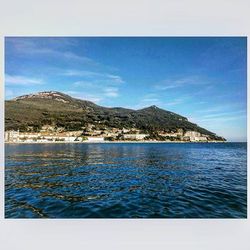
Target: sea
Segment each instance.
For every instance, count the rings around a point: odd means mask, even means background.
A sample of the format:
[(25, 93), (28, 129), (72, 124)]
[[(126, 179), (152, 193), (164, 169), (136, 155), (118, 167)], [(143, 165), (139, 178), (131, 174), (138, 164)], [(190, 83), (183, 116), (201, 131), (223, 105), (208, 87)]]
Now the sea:
[(48, 144), (5, 144), (5, 218), (110, 218), (247, 218), (247, 143), (91, 143), (72, 143)]

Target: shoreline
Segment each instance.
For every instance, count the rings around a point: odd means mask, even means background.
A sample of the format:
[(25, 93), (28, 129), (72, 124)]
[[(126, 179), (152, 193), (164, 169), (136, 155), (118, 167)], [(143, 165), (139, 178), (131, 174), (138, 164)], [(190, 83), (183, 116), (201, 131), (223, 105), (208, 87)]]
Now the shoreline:
[(224, 143), (229, 143), (226, 141), (208, 141), (210, 142), (204, 141), (191, 142), (189, 141), (94, 141), (96, 142), (92, 141), (72, 142), (67, 142), (59, 141), (57, 142), (3, 142), (6, 144), (107, 144), (126, 143), (136, 144), (141, 143), (150, 144), (161, 143), (181, 143), (185, 144), (186, 143)]

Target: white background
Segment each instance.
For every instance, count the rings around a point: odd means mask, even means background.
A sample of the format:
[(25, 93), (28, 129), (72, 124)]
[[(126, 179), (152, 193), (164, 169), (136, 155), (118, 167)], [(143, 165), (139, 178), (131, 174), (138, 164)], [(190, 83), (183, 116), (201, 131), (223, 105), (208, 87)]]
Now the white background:
[(0, 30), (1, 42), (0, 46), (1, 72), (0, 98), (1, 102), (0, 136), (1, 146), (0, 157), (1, 191), (0, 247), (4, 250), (22, 250), (109, 249), (169, 249), (174, 250), (178, 249), (193, 250), (239, 250), (250, 250), (250, 219), (236, 219), (232, 220), (224, 219), (200, 219), (190, 220), (180, 219), (176, 220), (170, 219), (134, 219), (130, 220), (104, 219), (61, 220), (57, 219), (4, 219), (4, 148), (3, 144), (4, 106), (4, 87), (3, 83), (4, 67), (4, 36), (120, 36), (248, 36), (250, 32), (250, 1), (246, 0), (196, 0), (122, 0), (68, 0), (45, 0), (41, 1), (27, 0), (0, 0)]

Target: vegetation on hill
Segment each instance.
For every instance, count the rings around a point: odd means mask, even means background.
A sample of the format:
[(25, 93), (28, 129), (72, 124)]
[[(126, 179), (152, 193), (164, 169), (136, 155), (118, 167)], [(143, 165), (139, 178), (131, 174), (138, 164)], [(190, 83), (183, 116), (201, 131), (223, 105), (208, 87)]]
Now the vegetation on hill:
[(35, 131), (39, 131), (43, 125), (52, 125), (59, 128), (63, 128), (68, 131), (81, 130), (90, 124), (92, 124), (100, 128), (110, 127), (113, 128), (136, 128), (149, 133), (153, 135), (159, 131), (174, 132), (179, 129), (196, 131), (210, 136), (211, 139), (220, 140), (224, 139), (211, 132), (193, 123), (189, 122), (187, 118), (172, 112), (164, 110), (154, 106), (138, 110), (127, 109), (123, 108), (108, 108), (99, 106), (89, 101), (76, 99), (59, 92), (39, 92), (41, 93), (18, 97), (12, 100), (5, 101), (5, 130)]

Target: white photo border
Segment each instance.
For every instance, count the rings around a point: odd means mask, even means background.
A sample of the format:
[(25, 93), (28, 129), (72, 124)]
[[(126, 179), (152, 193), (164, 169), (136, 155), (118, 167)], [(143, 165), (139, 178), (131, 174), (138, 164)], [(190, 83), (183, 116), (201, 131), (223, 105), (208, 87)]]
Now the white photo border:
[[(0, 210), (0, 240), (2, 249), (7, 250), (83, 249), (143, 249), (200, 250), (234, 249), (246, 250), (250, 249), (249, 234), (250, 230), (249, 207), (249, 191), (248, 195), (248, 219), (77, 219), (4, 219), (4, 36), (11, 36), (241, 36), (248, 37), (248, 49), (249, 47), (250, 23), (250, 4), (249, 0), (212, 0), (208, 1), (188, 0), (104, 0), (50, 0), (36, 1), (28, 0), (16, 1), (1, 1), (0, 18), (0, 56), (1, 60), (0, 109), (1, 113), (0, 120), (0, 185), (1, 189), (0, 196), (1, 203)], [(249, 159), (248, 161), (248, 181), (249, 179)], [(248, 97), (248, 108), (250, 103)]]

